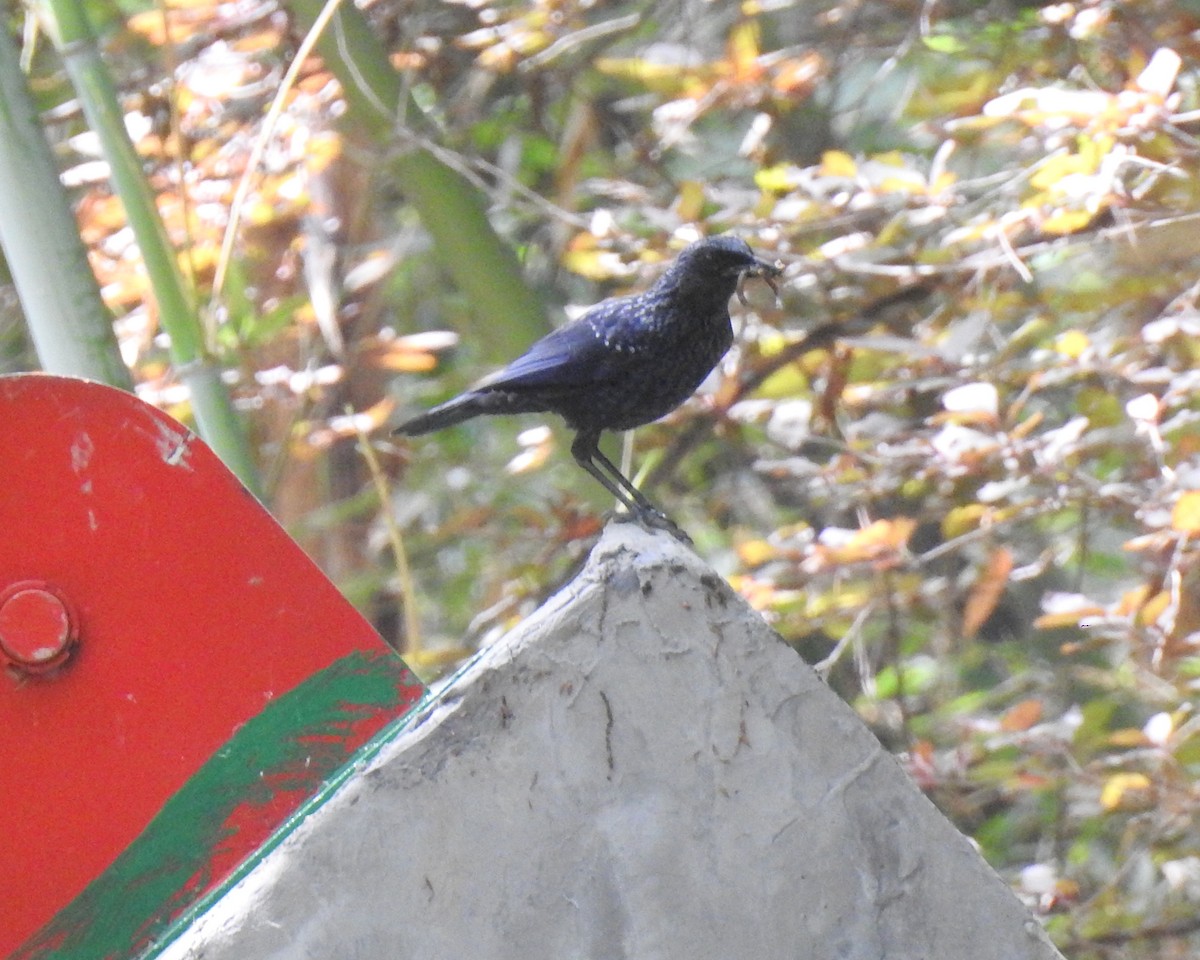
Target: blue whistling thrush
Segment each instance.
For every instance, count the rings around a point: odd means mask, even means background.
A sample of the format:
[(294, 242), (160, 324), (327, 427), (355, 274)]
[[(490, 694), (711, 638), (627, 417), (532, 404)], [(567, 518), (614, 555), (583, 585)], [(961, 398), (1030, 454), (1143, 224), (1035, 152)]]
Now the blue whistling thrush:
[(553, 412), (577, 433), (570, 451), (578, 463), (644, 524), (667, 529), (686, 540), (686, 535), (641, 493), (598, 448), (602, 430), (623, 431), (654, 421), (672, 411), (691, 395), (729, 349), (733, 339), (728, 304), (747, 277), (760, 277), (777, 293), (775, 282), (783, 268), (758, 258), (744, 241), (728, 235), (703, 239), (688, 246), (650, 288), (643, 293), (606, 300), (533, 344), (523, 355), (454, 398), (404, 423), (393, 432), (411, 437), (438, 430), (480, 415)]

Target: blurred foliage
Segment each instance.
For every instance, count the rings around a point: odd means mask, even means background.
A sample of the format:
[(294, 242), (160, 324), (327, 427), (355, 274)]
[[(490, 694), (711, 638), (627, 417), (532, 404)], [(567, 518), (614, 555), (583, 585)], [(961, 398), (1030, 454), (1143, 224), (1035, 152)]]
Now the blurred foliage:
[[(385, 152), (345, 120), (342, 90), (319, 59), (304, 63), (278, 126), (265, 132), (261, 119), (301, 38), (284, 5), (171, 0), (164, 7), (93, 2), (126, 97), (127, 117), (191, 281), (207, 298), (239, 179), (250, 177), (242, 227), (209, 318), (262, 453), (272, 509), (417, 668), (432, 674), (513, 625), (574, 572), (601, 526), (605, 499), (539, 419), (480, 421), (411, 443), (390, 440), (387, 423), (448, 396), (487, 371), (464, 298), (446, 283), (392, 173), (394, 158), (419, 143), (487, 192), (493, 221), (520, 253), (530, 284), (569, 312), (641, 285), (689, 238), (731, 229), (788, 266), (780, 304), (759, 288), (735, 314), (738, 343), (694, 401), (636, 435), (634, 469), (732, 583), (854, 705), (937, 804), (975, 840), (1073, 959), (1194, 957), (1200, 945), (1200, 720), (1191, 704), (1200, 673), (1200, 180), (1200, 6), (1133, 0), (1028, 5), (802, 0), (611, 2), (555, 0), (365, 3), (362, 10), (422, 113), (420, 130), (401, 116)], [(28, 29), (23, 49), (126, 355), (146, 399), (187, 416), (128, 231), (50, 50)], [(384, 504), (355, 443), (366, 432), (394, 492)], [(412, 580), (395, 577), (389, 514), (406, 548)], [(488, 331), (515, 355), (527, 345), (516, 331)]]

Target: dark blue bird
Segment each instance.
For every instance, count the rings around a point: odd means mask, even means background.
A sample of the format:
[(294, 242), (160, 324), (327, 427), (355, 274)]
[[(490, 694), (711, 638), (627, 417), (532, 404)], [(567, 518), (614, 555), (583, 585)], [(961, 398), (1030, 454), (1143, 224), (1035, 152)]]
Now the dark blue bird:
[(696, 241), (681, 252), (669, 269), (644, 293), (607, 300), (533, 344), (525, 354), (460, 395), (404, 423), (394, 432), (410, 436), (428, 433), (480, 415), (550, 412), (560, 415), (577, 434), (570, 450), (577, 462), (643, 522), (681, 532), (601, 452), (598, 445), (602, 430), (627, 430), (661, 418), (689, 398), (730, 347), (733, 338), (727, 303), (746, 277), (761, 277), (775, 290), (774, 280), (783, 269), (756, 257), (745, 242), (729, 235)]

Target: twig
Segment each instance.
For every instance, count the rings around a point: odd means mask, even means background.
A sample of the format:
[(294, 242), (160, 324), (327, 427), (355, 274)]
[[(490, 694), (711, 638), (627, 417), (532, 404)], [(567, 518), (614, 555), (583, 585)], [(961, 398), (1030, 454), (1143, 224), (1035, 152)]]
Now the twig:
[(641, 22), (643, 16), (640, 12), (618, 17), (582, 28), (558, 39), (544, 49), (522, 61), (518, 66), (518, 71), (527, 72), (538, 69), (588, 43), (609, 37), (635, 29)]
[(832, 651), (812, 667), (822, 678), (826, 677), (839, 660), (849, 646), (857, 640), (867, 619), (875, 611), (875, 602), (873, 601), (863, 607), (856, 616), (851, 625), (838, 641)]
[(422, 649), (421, 627), (415, 601), (416, 593), (407, 556), (402, 537), (392, 506), (388, 484), (370, 440), (355, 416), (352, 408), (347, 405), (346, 413), (354, 427), (357, 441), (356, 445), (368, 467), (379, 501), (389, 540), (396, 563), (404, 625), (404, 641), (400, 646), (398, 653), (418, 659)]
[(230, 207), (229, 217), (216, 266), (206, 322), (213, 324), (227, 271), (232, 258), (233, 247), (240, 226), (241, 212), (266, 149), (284, 109), (287, 98), (300, 72), (321, 35), (340, 6), (342, 0), (329, 0), (300, 44), (268, 110), (258, 136), (255, 141)]

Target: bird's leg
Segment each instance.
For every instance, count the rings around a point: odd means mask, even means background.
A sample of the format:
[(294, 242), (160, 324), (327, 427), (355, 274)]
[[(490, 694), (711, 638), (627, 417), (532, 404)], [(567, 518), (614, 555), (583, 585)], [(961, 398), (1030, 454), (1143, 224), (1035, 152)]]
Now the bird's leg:
[(598, 445), (599, 433), (586, 431), (578, 434), (570, 449), (578, 464), (606, 488), (634, 517), (648, 526), (666, 530), (688, 545), (692, 543), (690, 537), (661, 510), (652, 503), (600, 450)]
[[(648, 511), (658, 513), (657, 509), (605, 458), (598, 448), (598, 433), (582, 432), (575, 438), (571, 448), (571, 452), (577, 463), (599, 482), (623, 505), (633, 514), (638, 515)], [(601, 470), (601, 464), (607, 467), (611, 473), (612, 477)]]
[(653, 513), (664, 516), (663, 512), (650, 501), (597, 447), (592, 450), (592, 461), (599, 467), (606, 471), (621, 489), (628, 493), (641, 511)]

